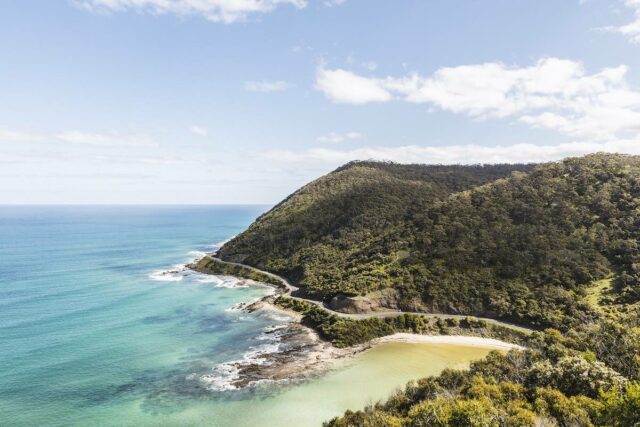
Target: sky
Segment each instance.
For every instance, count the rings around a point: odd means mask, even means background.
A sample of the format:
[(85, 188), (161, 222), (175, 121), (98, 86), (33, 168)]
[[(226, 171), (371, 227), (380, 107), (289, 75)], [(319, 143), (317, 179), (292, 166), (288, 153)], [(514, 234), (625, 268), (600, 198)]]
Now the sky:
[(372, 159), (411, 163), (459, 163), (542, 162), (600, 151), (640, 154), (640, 0), (23, 0), (3, 2), (0, 17), (0, 204), (273, 204), (308, 182), (349, 161)]

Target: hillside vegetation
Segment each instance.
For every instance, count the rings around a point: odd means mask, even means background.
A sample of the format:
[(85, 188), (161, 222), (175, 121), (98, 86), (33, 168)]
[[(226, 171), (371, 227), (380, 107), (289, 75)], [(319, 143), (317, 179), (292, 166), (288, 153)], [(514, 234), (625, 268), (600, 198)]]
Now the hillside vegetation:
[[(371, 405), (363, 410), (351, 411), (326, 423), (327, 427), (365, 426), (442, 427), (513, 427), (566, 426), (577, 427), (608, 426), (631, 427), (640, 425), (640, 304), (620, 303), (609, 307), (597, 321), (578, 325), (562, 333), (554, 328), (518, 337), (518, 342), (525, 346), (526, 350), (512, 350), (507, 354), (493, 352), (483, 360), (472, 363), (469, 370), (445, 370), (441, 375), (410, 382), (404, 390), (398, 391), (385, 401)], [(514, 335), (504, 335), (501, 339), (513, 341)]]
[(325, 423), (326, 427), (382, 426), (387, 427), (486, 427), (565, 426), (580, 427), (603, 426), (634, 427), (640, 424), (640, 383), (628, 381), (599, 362), (590, 362), (581, 357), (563, 357), (553, 367), (548, 360), (541, 359), (537, 353), (512, 350), (507, 356), (494, 351), (484, 360), (472, 363), (471, 369), (467, 371), (446, 370), (437, 377), (424, 378), (408, 384), (404, 390), (398, 392), (385, 402), (372, 405), (362, 411), (347, 411), (344, 416)]
[(640, 297), (640, 251), (637, 244), (640, 230), (640, 157), (597, 154), (540, 165), (454, 166), (401, 165), (371, 162), (352, 162), (300, 189), (260, 218), (243, 233), (225, 245), (218, 254), (224, 259), (246, 263), (286, 276), (309, 297), (328, 301), (337, 296), (385, 296), (381, 304), (406, 310), (466, 314), (504, 319), (541, 328), (549, 326), (564, 329), (576, 324), (593, 321), (598, 315), (586, 294), (593, 282), (614, 275), (610, 302), (636, 302)]
[(441, 375), (411, 382), (387, 400), (328, 421), (326, 426), (496, 426), (640, 426), (640, 157), (597, 154), (548, 164), (506, 166), (407, 166), (368, 162), (351, 163), (311, 183), (258, 219), (249, 229), (224, 246), (218, 255), (225, 259), (246, 263), (284, 275), (301, 287), (306, 296), (351, 309), (376, 305), (347, 305), (377, 300), (378, 305), (406, 310), (454, 313), (506, 319), (540, 329), (528, 335), (469, 321), (462, 322), (427, 319), (408, 314), (382, 319), (344, 320), (308, 302), (279, 298), (276, 303), (304, 314), (303, 322), (337, 346), (349, 346), (398, 331), (433, 334), (465, 334), (491, 336), (523, 345), (527, 350), (513, 350), (506, 354), (495, 352), (463, 371), (445, 370)]
[(413, 218), (450, 194), (467, 189), (508, 176), (515, 170), (531, 170), (527, 165), (464, 166), (430, 166), (367, 162), (353, 162), (305, 186), (258, 219), (248, 230), (223, 246), (219, 254), (223, 259), (238, 261), (282, 274), (305, 289), (308, 295), (318, 298), (329, 298), (339, 291), (360, 294), (373, 290), (401, 284), (403, 280), (387, 270), (402, 256), (413, 233)]

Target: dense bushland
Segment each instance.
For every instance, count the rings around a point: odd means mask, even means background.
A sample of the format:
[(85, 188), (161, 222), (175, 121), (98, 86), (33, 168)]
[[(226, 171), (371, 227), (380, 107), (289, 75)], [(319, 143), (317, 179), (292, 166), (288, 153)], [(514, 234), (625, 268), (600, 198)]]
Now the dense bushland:
[[(409, 383), (405, 389), (396, 393), (385, 402), (376, 404), (357, 412), (347, 411), (344, 415), (325, 424), (332, 427), (361, 426), (401, 426), (422, 427), (445, 426), (485, 427), (564, 426), (617, 426), (631, 427), (640, 422), (640, 383), (629, 382), (598, 362), (590, 362), (578, 357), (564, 357), (554, 366), (540, 361), (535, 353), (513, 350), (505, 355), (493, 351), (486, 359), (473, 363), (469, 371), (445, 370), (441, 375), (422, 379)], [(600, 388), (594, 389), (592, 384), (600, 384)]]
[(354, 426), (505, 426), (640, 426), (640, 324), (638, 320), (638, 305), (627, 306), (615, 315), (607, 314), (596, 323), (583, 325), (562, 334), (559, 330), (549, 329), (524, 336), (520, 342), (526, 346), (527, 350), (512, 350), (506, 354), (493, 352), (483, 360), (473, 363), (468, 371), (445, 370), (440, 376), (425, 378), (409, 383), (405, 389), (395, 393), (385, 402), (381, 402), (356, 412), (350, 411), (326, 424), (333, 427)]
[(492, 354), (466, 371), (445, 371), (442, 375), (413, 382), (386, 401), (330, 421), (330, 426), (634, 426), (640, 423), (640, 156), (597, 154), (534, 166), (407, 166), (369, 162), (353, 162), (307, 185), (257, 220), (248, 230), (224, 246), (218, 255), (280, 273), (299, 285), (307, 296), (326, 301), (339, 294), (373, 298), (385, 289), (384, 301), (402, 309), (493, 317), (532, 326), (540, 331), (521, 336), (483, 325), (432, 319), (408, 315), (382, 319), (351, 320), (337, 317), (313, 305), (281, 298), (278, 303), (304, 313), (304, 321), (337, 346), (349, 346), (398, 331), (429, 333), (503, 334), (502, 339), (522, 343), (528, 350)]
[(340, 317), (326, 310), (308, 302), (280, 296), (274, 301), (276, 305), (303, 314), (302, 323), (317, 331), (322, 338), (340, 348), (366, 343), (373, 339), (403, 332), (410, 333), (432, 335), (462, 335), (479, 336), (498, 339), (518, 344), (524, 344), (528, 341), (526, 332), (506, 326), (489, 323), (484, 320), (470, 317), (461, 319), (453, 318), (430, 318), (410, 313), (395, 316), (383, 317), (372, 317), (364, 319), (351, 319)]
[(640, 228), (640, 157), (597, 154), (543, 165), (453, 166), (409, 166), (370, 162), (351, 163), (307, 185), (257, 220), (249, 229), (225, 245), (220, 252), (221, 257), (262, 267), (288, 277), (310, 297), (327, 301), (337, 294), (366, 295), (381, 289), (391, 288), (396, 291), (398, 308), (501, 318), (541, 328), (553, 327), (565, 330), (572, 325), (594, 321), (598, 315), (585, 300), (586, 288), (594, 281), (615, 274), (614, 288), (610, 298), (617, 302), (634, 302), (640, 300), (640, 250), (638, 243)]

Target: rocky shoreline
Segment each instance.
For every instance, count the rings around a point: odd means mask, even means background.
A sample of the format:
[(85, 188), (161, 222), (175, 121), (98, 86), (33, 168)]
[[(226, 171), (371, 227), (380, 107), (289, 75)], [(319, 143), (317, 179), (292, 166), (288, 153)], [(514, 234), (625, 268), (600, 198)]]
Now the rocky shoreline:
[(519, 345), (484, 337), (456, 335), (422, 335), (407, 333), (399, 333), (375, 339), (363, 344), (346, 348), (336, 348), (331, 343), (321, 340), (315, 331), (299, 323), (301, 317), (298, 313), (286, 310), (272, 304), (273, 296), (268, 296), (259, 301), (248, 304), (241, 309), (251, 313), (260, 310), (269, 310), (287, 314), (292, 317), (292, 322), (279, 330), (280, 347), (279, 351), (261, 355), (250, 363), (242, 362), (233, 362), (229, 365), (237, 369), (237, 377), (229, 384), (235, 389), (244, 389), (268, 382), (275, 383), (290, 383), (316, 377), (325, 373), (334, 366), (336, 361), (356, 355), (379, 344), (392, 342), (446, 344), (488, 348), (506, 352), (512, 349), (523, 349)]
[(337, 350), (329, 344), (321, 341), (305, 327), (299, 324), (291, 323), (283, 334), (282, 344), (286, 348), (280, 351), (264, 355), (264, 361), (259, 361), (246, 365), (238, 366), (238, 378), (230, 384), (236, 388), (241, 389), (267, 381), (276, 382), (294, 382), (316, 376), (328, 370), (336, 360), (356, 353), (353, 349), (345, 350)]
[[(301, 323), (302, 315), (294, 311), (285, 309), (274, 304), (276, 297), (287, 292), (288, 288), (272, 283), (259, 282), (252, 279), (245, 279), (248, 284), (252, 283), (269, 286), (275, 289), (273, 293), (253, 302), (242, 303), (233, 308), (250, 313), (261, 311), (268, 311), (281, 313), (291, 317), (292, 321), (283, 328), (278, 330), (278, 351), (258, 355), (249, 362), (244, 360), (229, 362), (225, 365), (236, 372), (234, 379), (228, 382), (229, 389), (240, 390), (245, 389), (269, 382), (273, 383), (283, 382), (292, 383), (320, 375), (330, 369), (336, 361), (353, 355), (370, 348), (370, 344), (341, 349), (336, 348), (330, 343), (322, 340), (317, 332)], [(198, 268), (199, 260), (185, 266), (186, 268), (201, 274), (211, 274)]]
[(249, 363), (242, 361), (232, 362), (227, 365), (238, 370), (236, 377), (229, 385), (235, 389), (244, 389), (268, 382), (284, 382), (291, 383), (318, 376), (331, 368), (337, 360), (352, 356), (371, 347), (371, 344), (342, 349), (335, 348), (332, 344), (322, 340), (315, 331), (299, 323), (301, 317), (298, 313), (282, 309), (271, 303), (274, 297), (270, 295), (256, 302), (250, 303), (238, 308), (249, 313), (261, 310), (285, 313), (292, 317), (292, 321), (282, 329), (278, 330), (279, 351), (260, 355)]
[[(225, 383), (228, 390), (241, 390), (267, 383), (293, 383), (320, 375), (333, 367), (336, 361), (352, 356), (382, 343), (394, 341), (418, 343), (439, 343), (482, 347), (505, 351), (514, 348), (523, 348), (517, 345), (481, 336), (447, 335), (422, 335), (407, 333), (399, 333), (371, 340), (365, 343), (345, 348), (338, 348), (320, 338), (317, 332), (301, 323), (302, 315), (298, 312), (286, 309), (274, 303), (277, 297), (288, 292), (285, 286), (245, 278), (246, 284), (266, 285), (273, 288), (274, 292), (257, 301), (238, 304), (235, 309), (251, 313), (259, 311), (269, 311), (284, 314), (292, 319), (288, 324), (277, 329), (277, 350), (257, 354), (249, 360), (230, 361), (224, 364), (226, 369), (234, 372), (233, 378)], [(201, 274), (212, 274), (197, 269), (197, 262), (185, 267)], [(275, 330), (267, 333), (276, 333)]]

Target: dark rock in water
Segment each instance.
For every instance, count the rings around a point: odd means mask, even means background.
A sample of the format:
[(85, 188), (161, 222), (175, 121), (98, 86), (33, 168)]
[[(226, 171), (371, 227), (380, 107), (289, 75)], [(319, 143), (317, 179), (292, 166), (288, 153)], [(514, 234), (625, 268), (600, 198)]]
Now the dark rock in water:
[(292, 323), (283, 328), (276, 329), (265, 333), (278, 333), (280, 341), (280, 351), (258, 355), (252, 363), (240, 362), (233, 365), (238, 369), (238, 377), (231, 385), (239, 390), (256, 385), (265, 381), (276, 382), (284, 381), (289, 382), (303, 379), (317, 374), (327, 368), (331, 362), (337, 358), (352, 354), (354, 350), (337, 350), (327, 343), (320, 340), (316, 333), (306, 327), (296, 323)]
[(264, 302), (261, 300), (256, 302), (244, 305), (243, 310), (249, 313), (252, 313), (263, 308), (264, 308)]

